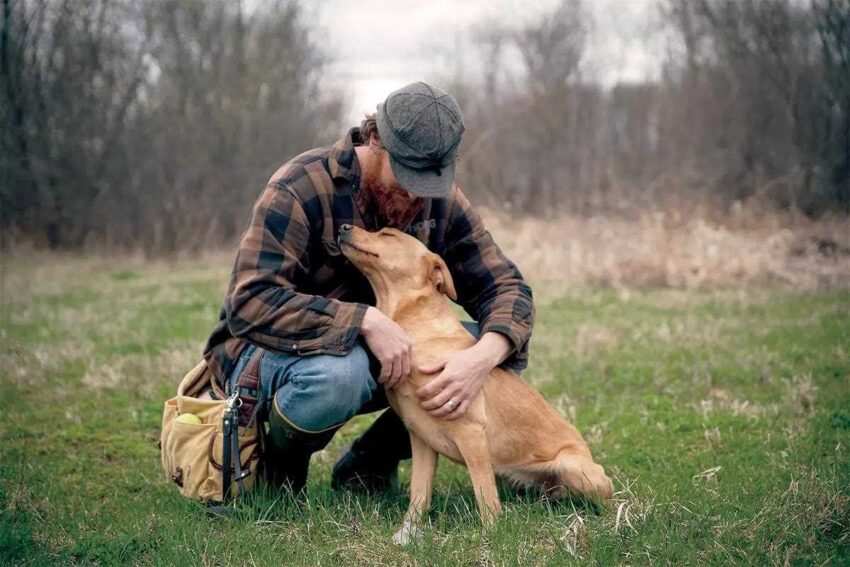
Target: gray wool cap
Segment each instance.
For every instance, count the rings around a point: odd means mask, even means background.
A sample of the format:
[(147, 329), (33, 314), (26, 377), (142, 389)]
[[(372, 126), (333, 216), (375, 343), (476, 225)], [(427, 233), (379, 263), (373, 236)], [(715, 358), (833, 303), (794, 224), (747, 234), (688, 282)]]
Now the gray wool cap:
[(388, 151), (393, 172), (401, 185), (408, 192), (421, 197), (444, 198), (450, 194), (455, 172), (455, 161), (465, 127), (460, 108), (455, 98), (442, 90), (420, 81), (403, 87), (391, 93), (383, 103), (378, 104), (376, 119), (378, 132), (383, 146)]

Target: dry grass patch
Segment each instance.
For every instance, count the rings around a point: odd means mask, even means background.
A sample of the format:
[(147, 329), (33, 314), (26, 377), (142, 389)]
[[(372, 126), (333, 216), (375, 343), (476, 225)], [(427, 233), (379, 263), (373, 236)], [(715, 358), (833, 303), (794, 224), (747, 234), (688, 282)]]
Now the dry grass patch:
[(575, 337), (572, 346), (572, 351), (574, 355), (581, 359), (588, 359), (596, 355), (601, 352), (609, 351), (618, 347), (620, 343), (620, 332), (616, 329), (607, 326), (591, 323), (582, 323), (576, 330)]
[(564, 216), (552, 219), (515, 218), (506, 213), (489, 210), (485, 213), (487, 225), (508, 256), (517, 263), (525, 275), (535, 280), (555, 280), (580, 285), (605, 285), (619, 289), (635, 287), (661, 286), (685, 289), (722, 287), (774, 282), (800, 289), (846, 287), (850, 281), (850, 219), (843, 217), (813, 221), (802, 216), (780, 213), (755, 217), (751, 213), (742, 211), (721, 221), (660, 211), (636, 213), (635, 218)]
[(718, 412), (727, 412), (735, 416), (743, 416), (753, 420), (757, 420), (767, 415), (777, 415), (780, 411), (776, 404), (765, 405), (751, 402), (745, 399), (734, 396), (726, 390), (711, 387), (707, 398), (690, 405), (704, 418), (708, 418), (712, 414)]
[(157, 386), (163, 382), (171, 382), (176, 386), (185, 374), (200, 361), (201, 345), (194, 341), (182, 341), (175, 344), (173, 349), (155, 354), (139, 353), (110, 357), (100, 360), (92, 360), (88, 363), (82, 379), (83, 385), (94, 390), (105, 390), (130, 387), (145, 395), (150, 395), (157, 391)]

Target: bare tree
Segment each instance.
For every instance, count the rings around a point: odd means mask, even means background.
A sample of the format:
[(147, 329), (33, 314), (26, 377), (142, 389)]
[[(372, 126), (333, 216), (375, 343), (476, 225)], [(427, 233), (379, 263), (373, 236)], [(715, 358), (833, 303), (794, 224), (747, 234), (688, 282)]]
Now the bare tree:
[(273, 168), (287, 157), (328, 139), (328, 127), (339, 120), (339, 98), (329, 89), (318, 90), (325, 59), (302, 20), (299, 3), (283, 0), (263, 3), (247, 13), (240, 2), (221, 0), (158, 0), (144, 4), (122, 0), (4, 0), (0, 44), (0, 104), (3, 181), (1, 193), (4, 232), (16, 231), (52, 247), (79, 247), (91, 242), (164, 251), (226, 241), (241, 231), (244, 214)]
[[(682, 47), (671, 51), (660, 82), (640, 84), (619, 84), (608, 90), (584, 81), (579, 70), (587, 35), (580, 4), (574, 1), (561, 1), (549, 12), (509, 34), (492, 25), (476, 32), (481, 60), (487, 69), (494, 55), (509, 47), (517, 51), (522, 68), (512, 88), (503, 88), (497, 100), (488, 95), (476, 101), (472, 133), (462, 170), (464, 183), (475, 192), (532, 213), (553, 214), (564, 210), (589, 214), (616, 206), (624, 210), (684, 201), (709, 202), (719, 207), (758, 196), (780, 207), (796, 207), (812, 215), (833, 208), (848, 210), (848, 137), (850, 9), (847, 0), (819, 0), (810, 5), (793, 0), (663, 0), (662, 15)], [(480, 92), (489, 93), (496, 82), (486, 74)], [(510, 43), (496, 42), (495, 37), (511, 38)]]
[(822, 0), (813, 2), (813, 9), (822, 52), (823, 72), (823, 83), (825, 103), (821, 117), (822, 129), (827, 146), (823, 151), (823, 166), (829, 169), (829, 180), (834, 189), (836, 200), (846, 213), (850, 214), (850, 0)]
[[(286, 158), (337, 136), (342, 99), (321, 80), (327, 61), (296, 0), (244, 4), (239, 0), (0, 0), (0, 228), (5, 236), (15, 234), (52, 247), (133, 246), (160, 252), (225, 242), (241, 233), (245, 213), (273, 168)], [(459, 180), (475, 198), (533, 214), (552, 215), (566, 211), (590, 215), (616, 208), (623, 213), (685, 201), (710, 202), (721, 209), (736, 201), (757, 198), (814, 215), (833, 209), (850, 213), (850, 0), (657, 0), (673, 41), (661, 77), (657, 81), (603, 88), (582, 76), (583, 58), (588, 45), (587, 17), (579, 0), (562, 0), (526, 23), (485, 21), (472, 28), (471, 54), (481, 65), (470, 65), (459, 54), (465, 44), (458, 35), (450, 58), (455, 64), (451, 90), (462, 100), (467, 124)]]

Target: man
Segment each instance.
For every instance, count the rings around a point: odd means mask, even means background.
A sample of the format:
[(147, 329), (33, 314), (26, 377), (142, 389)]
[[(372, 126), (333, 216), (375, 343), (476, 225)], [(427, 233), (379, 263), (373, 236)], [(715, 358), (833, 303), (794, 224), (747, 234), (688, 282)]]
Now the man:
[[(299, 491), (305, 486), (310, 455), (327, 445), (335, 431), (354, 415), (388, 407), (384, 393), (410, 372), (412, 341), (395, 322), (372, 306), (375, 298), (367, 281), (342, 255), (336, 243), (340, 225), (352, 224), (372, 231), (391, 226), (414, 235), (446, 260), (455, 282), (459, 302), (481, 325), (466, 324), (479, 341), (472, 347), (420, 371), (436, 375), (423, 394), (422, 405), (436, 417), (457, 419), (482, 387), (497, 364), (519, 371), (526, 366), (534, 312), (531, 291), (514, 264), (505, 258), (460, 189), (453, 184), (456, 157), (464, 127), (459, 106), (452, 96), (421, 81), (392, 92), (373, 114), (332, 146), (310, 150), (285, 163), (272, 177), (254, 207), (250, 224), (242, 238), (219, 319), (204, 354), (220, 386), (228, 392), (251, 357), (260, 356), (261, 417), (269, 422), (266, 464), (269, 482)], [(381, 490), (393, 484), (399, 460), (410, 456), (409, 438), (399, 418), (388, 408), (336, 463), (332, 480), (334, 487), (361, 485)]]

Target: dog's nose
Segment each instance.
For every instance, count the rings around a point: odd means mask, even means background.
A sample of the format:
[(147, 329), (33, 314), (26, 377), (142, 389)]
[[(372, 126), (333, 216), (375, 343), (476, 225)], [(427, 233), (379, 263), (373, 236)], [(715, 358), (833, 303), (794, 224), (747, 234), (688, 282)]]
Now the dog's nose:
[(350, 231), (353, 227), (352, 225), (348, 224), (342, 224), (339, 229), (340, 233), (345, 233)]

